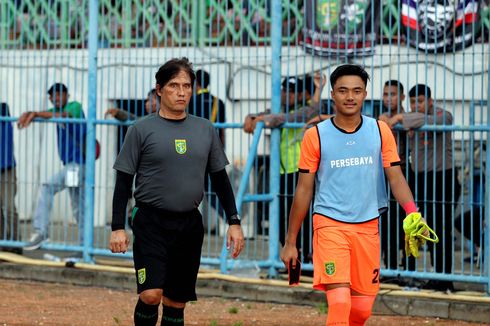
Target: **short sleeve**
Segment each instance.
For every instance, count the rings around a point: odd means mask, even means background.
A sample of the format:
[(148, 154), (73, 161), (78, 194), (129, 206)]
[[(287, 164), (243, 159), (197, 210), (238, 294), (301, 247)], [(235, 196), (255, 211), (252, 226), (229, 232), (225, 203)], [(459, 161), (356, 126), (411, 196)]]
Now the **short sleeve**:
[(212, 136), (212, 141), (209, 154), (208, 159), (207, 169), (209, 173), (217, 172), (225, 168), (229, 163), (225, 153), (224, 152), (223, 146), (220, 139), (219, 140), (218, 134), (212, 125), (210, 123), (210, 128)]
[(301, 146), (300, 158), (298, 167), (300, 172), (307, 173), (315, 173), (318, 169), (320, 161), (320, 144), (318, 130), (316, 126), (309, 129), (305, 132), (303, 140)]
[(141, 140), (138, 131), (135, 126), (131, 126), (126, 134), (122, 147), (114, 164), (113, 168), (116, 170), (133, 175), (136, 174), (138, 167), (141, 153), (139, 148), (142, 148)]
[(82, 108), (80, 103), (76, 102), (72, 102), (66, 109), (66, 111), (68, 114), (70, 118), (83, 118), (84, 116)]
[(378, 121), (378, 124), (380, 131), (382, 146), (382, 151), (383, 167), (385, 168), (396, 165), (400, 165), (400, 159), (398, 154), (396, 142), (392, 132), (388, 125), (382, 121)]

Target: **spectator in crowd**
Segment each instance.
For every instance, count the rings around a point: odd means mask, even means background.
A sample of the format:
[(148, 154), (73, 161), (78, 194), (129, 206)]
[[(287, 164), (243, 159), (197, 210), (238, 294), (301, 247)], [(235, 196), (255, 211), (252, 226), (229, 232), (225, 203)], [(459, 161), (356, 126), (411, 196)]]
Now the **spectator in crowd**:
[(135, 193), (136, 205), (131, 223), (134, 237), (133, 254), (139, 298), (134, 311), (134, 325), (157, 325), (159, 304), (163, 306), (162, 325), (184, 325), (184, 310), (187, 302), (196, 300), (195, 288), (200, 261), (204, 234), (202, 220), (198, 207), (202, 199), (204, 179), (209, 172), (227, 216), (229, 226), (226, 239), (228, 249), (233, 242), (232, 258), (236, 258), (244, 247), (244, 239), (232, 189), (225, 168), (228, 162), (217, 134), (210, 121), (187, 114), (186, 110), (191, 97), (195, 77), (191, 63), (185, 58), (168, 60), (156, 73), (156, 90), (161, 99), (159, 112), (139, 120), (129, 128), (122, 148), (114, 165), (117, 175), (113, 201), (113, 214), (110, 250), (115, 253), (128, 251), (129, 238), (125, 230), (125, 208), (133, 180), (136, 176), (136, 188)]
[[(79, 225), (79, 241), (83, 240), (83, 213), (82, 209), (84, 201), (84, 179), (85, 155), (86, 125), (77, 123), (57, 123), (57, 138), (58, 152), (64, 167), (49, 178), (46, 182), (42, 184), (33, 218), (33, 231), (24, 250), (36, 250), (48, 239), (48, 228), (51, 211), (55, 194), (67, 188), (70, 196), (74, 216)], [(55, 107), (46, 111), (29, 111), (22, 114), (18, 121), (18, 129), (28, 128), (33, 119), (38, 118), (46, 119), (55, 118), (75, 118), (84, 119), (85, 117), (80, 103), (75, 101), (68, 102), (68, 89), (63, 83), (55, 83), (48, 89), (49, 98)]]
[[(209, 120), (213, 123), (222, 123), (226, 122), (225, 105), (223, 101), (210, 93), (209, 89), (210, 77), (209, 73), (203, 70), (199, 70), (196, 72), (195, 91), (195, 95), (190, 99), (188, 110), (189, 113)], [(219, 137), (224, 147), (225, 144), (224, 129), (219, 127)]]
[[(432, 265), (437, 273), (452, 273), (453, 257), (453, 235), (452, 222), (453, 202), (458, 200), (461, 189), (454, 170), (452, 154), (452, 139), (451, 132), (438, 131), (420, 132), (415, 130), (424, 125), (441, 125), (445, 126), (453, 124), (453, 118), (450, 112), (435, 106), (431, 94), (431, 90), (426, 84), (417, 84), (411, 88), (409, 92), (411, 112), (394, 114), (387, 122), (392, 126), (401, 123), (405, 129), (409, 131), (409, 144), (411, 160), (411, 172), (415, 175), (409, 182), (414, 192), (419, 208), (441, 240), (439, 244), (435, 245), (429, 241), (428, 246)], [(425, 287), (432, 289), (446, 291), (453, 291), (454, 287), (451, 281), (429, 281)]]
[[(399, 208), (395, 198), (390, 194), (389, 211), (383, 213), (380, 220), (381, 228), (381, 246), (384, 262), (387, 269), (398, 269), (400, 261), (400, 250), (403, 251), (402, 258), (402, 266), (405, 266), (406, 260), (404, 248), (404, 234), (402, 224), (404, 213)], [(397, 80), (389, 80), (384, 83), (382, 99), (383, 112), (377, 119), (389, 123), (390, 118), (397, 114), (404, 113), (403, 102), (405, 99), (404, 88), (401, 82)], [(402, 172), (406, 172), (406, 151), (407, 149), (406, 144), (407, 136), (404, 130), (398, 131), (393, 131), (397, 146)], [(399, 280), (389, 278), (385, 279), (381, 280), (386, 283), (395, 282), (399, 282)], [(409, 257), (409, 261), (412, 265), (411, 270), (414, 270), (415, 258)]]
[[(321, 92), (325, 83), (320, 80), (319, 73), (314, 79), (315, 87), (314, 94), (311, 100), (311, 105), (307, 105), (300, 108), (298, 107), (303, 100), (304, 94), (310, 92), (309, 90), (305, 91), (305, 84), (303, 80), (297, 77), (289, 77), (284, 79), (282, 83), (281, 98), (282, 113), (274, 114), (270, 113), (270, 110), (257, 114), (249, 114), (246, 118), (244, 124), (244, 131), (248, 133), (253, 133), (257, 122), (263, 121), (266, 128), (275, 128), (279, 127), (286, 122), (306, 122), (319, 115), (319, 107)], [(294, 191), (298, 180), (298, 167), (300, 144), (303, 137), (304, 128), (284, 128), (281, 132), (280, 155), (280, 201), (279, 224), (279, 241), (284, 245), (287, 222), (287, 217), (292, 205)], [(310, 237), (310, 226), (308, 219), (303, 228), (303, 232), (297, 242), (304, 262), (311, 262)], [(306, 101), (310, 100), (307, 94)]]
[[(14, 241), (19, 241), (20, 239), (18, 230), (19, 222), (18, 214), (15, 202), (15, 198), (17, 189), (16, 170), (16, 163), (14, 155), (13, 132), (12, 123), (8, 121), (0, 121), (0, 239)], [(10, 117), (9, 109), (7, 103), (0, 103), (0, 117)], [(0, 250), (22, 254), (22, 248), (4, 247)]]
[[(147, 97), (145, 101), (145, 110), (147, 114), (156, 113), (159, 109), (159, 102), (157, 94), (155, 89), (153, 89), (148, 92)], [(110, 115), (119, 121), (134, 120), (137, 118), (134, 114), (118, 108), (109, 108), (105, 113), (105, 115)]]
[[(223, 101), (216, 96), (212, 95), (208, 89), (210, 82), (210, 74), (203, 70), (196, 71), (195, 92), (189, 103), (188, 110), (189, 114), (204, 118), (214, 123), (222, 123), (226, 122), (225, 105)], [(214, 187), (209, 181), (209, 177), (206, 177), (205, 181), (204, 188), (207, 193), (206, 199), (213, 208), (215, 209), (219, 216), (224, 217), (224, 212), (217, 199)], [(215, 219), (210, 218), (208, 209), (203, 208), (204, 224), (206, 228), (211, 228), (210, 232), (214, 233), (213, 228), (217, 227)], [(225, 144), (225, 128), (217, 128), (219, 137), (224, 147)]]

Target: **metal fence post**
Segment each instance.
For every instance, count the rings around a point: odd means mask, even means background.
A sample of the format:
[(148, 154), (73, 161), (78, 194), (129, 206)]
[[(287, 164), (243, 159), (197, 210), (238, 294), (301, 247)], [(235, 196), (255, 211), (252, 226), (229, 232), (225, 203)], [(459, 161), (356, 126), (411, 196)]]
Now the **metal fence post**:
[(89, 24), (88, 47), (89, 54), (88, 65), (88, 104), (87, 127), (86, 150), (85, 175), (85, 182), (84, 225), (84, 230), (83, 257), (85, 261), (91, 260), (90, 252), (93, 248), (94, 200), (95, 162), (95, 125), (96, 115), (97, 93), (97, 56), (98, 46), (97, 42), (98, 38), (98, 0), (90, 0), (89, 7)]

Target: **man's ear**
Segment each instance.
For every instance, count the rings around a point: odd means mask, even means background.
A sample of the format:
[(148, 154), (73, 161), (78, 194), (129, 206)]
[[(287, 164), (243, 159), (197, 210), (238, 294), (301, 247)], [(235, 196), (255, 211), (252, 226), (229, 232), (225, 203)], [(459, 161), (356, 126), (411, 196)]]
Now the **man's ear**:
[(156, 93), (158, 96), (159, 97), (161, 97), (161, 86), (157, 83), (155, 87)]
[(401, 94), (400, 98), (399, 99), (400, 102), (403, 102), (405, 99), (405, 94)]

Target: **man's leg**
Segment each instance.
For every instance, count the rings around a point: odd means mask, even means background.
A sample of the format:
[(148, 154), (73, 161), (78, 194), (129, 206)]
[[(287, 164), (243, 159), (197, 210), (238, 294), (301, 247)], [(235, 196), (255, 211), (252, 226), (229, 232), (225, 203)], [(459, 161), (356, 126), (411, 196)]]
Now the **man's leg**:
[(53, 203), (54, 195), (65, 188), (65, 169), (62, 169), (51, 177), (47, 182), (42, 185), (39, 195), (36, 209), (33, 218), (33, 227), (35, 232), (46, 238), (48, 234), (48, 227), (50, 215)]
[(138, 302), (135, 307), (134, 316), (134, 322), (135, 326), (152, 326), (156, 325), (158, 318), (158, 309), (160, 302), (162, 299), (162, 289), (149, 289), (140, 293)]
[(17, 185), (16, 172), (15, 168), (8, 170), (7, 175), (6, 209), (7, 225), (7, 238), (13, 240), (21, 240), (18, 232), (19, 222), (18, 212), (15, 203), (15, 198), (17, 190)]
[(174, 301), (166, 297), (163, 297), (162, 302), (162, 313), (161, 326), (184, 326), (184, 315), (185, 303)]
[(363, 295), (359, 293), (352, 293), (351, 300), (351, 307), (349, 319), (349, 325), (353, 326), (358, 325), (364, 325), (371, 315), (372, 309), (376, 296), (374, 295)]
[(84, 168), (83, 164), (78, 166), (79, 186), (77, 187), (68, 187), (73, 212), (73, 216), (74, 216), (78, 225), (78, 237), (79, 243), (83, 244), (84, 234), (84, 209), (83, 211), (85, 194), (84, 191)]
[(328, 305), (328, 309), (327, 320), (326, 325), (349, 325), (349, 320), (351, 312), (351, 291), (348, 283), (343, 284), (331, 284), (327, 286), (326, 293)]

